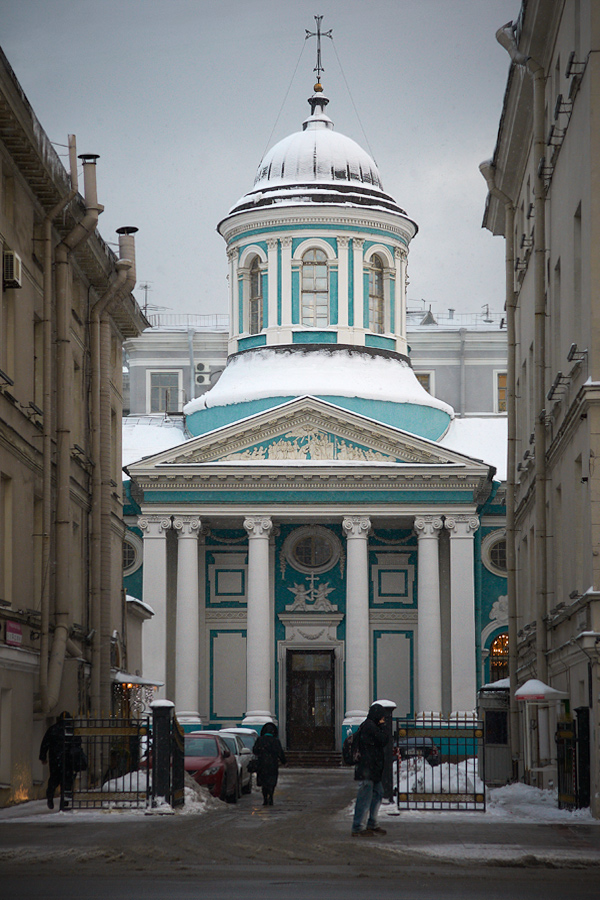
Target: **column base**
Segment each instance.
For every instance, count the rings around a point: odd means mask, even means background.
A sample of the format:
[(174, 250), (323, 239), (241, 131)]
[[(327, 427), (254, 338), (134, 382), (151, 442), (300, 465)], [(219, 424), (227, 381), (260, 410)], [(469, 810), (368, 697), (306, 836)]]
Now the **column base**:
[(349, 722), (350, 724), (354, 724), (354, 720), (357, 720), (356, 724), (360, 724), (366, 718), (368, 713), (368, 709), (364, 710), (357, 709), (355, 710), (350, 710), (345, 713), (344, 723)]
[(202, 724), (202, 720), (199, 712), (195, 711), (176, 711), (175, 715), (178, 720), (180, 724), (198, 724), (200, 727)]
[(251, 711), (245, 715), (240, 726), (245, 727), (253, 728), (258, 731), (266, 723), (270, 722), (277, 724), (275, 719), (269, 711)]

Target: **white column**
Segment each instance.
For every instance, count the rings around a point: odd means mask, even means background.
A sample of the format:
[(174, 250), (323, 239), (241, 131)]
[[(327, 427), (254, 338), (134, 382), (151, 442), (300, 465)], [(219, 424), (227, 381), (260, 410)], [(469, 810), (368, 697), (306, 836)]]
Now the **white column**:
[(267, 239), (268, 257), (268, 321), (265, 326), (269, 329), (273, 329), (277, 328), (278, 285), (278, 239)]
[(161, 685), (156, 695), (156, 699), (167, 699), (166, 690), (167, 603), (167, 556), (166, 533), (171, 527), (171, 520), (168, 516), (144, 515), (138, 520), (138, 524), (144, 535), (143, 546), (143, 602), (152, 608), (154, 616), (143, 625), (142, 640), (142, 655), (143, 677)]
[(291, 264), (292, 254), (292, 239), (289, 235), (282, 239), (281, 268), (282, 315), (281, 327), (288, 328), (292, 325), (292, 279), (291, 274), (292, 268)]
[(419, 713), (442, 713), (441, 619), (439, 565), (439, 535), (443, 524), (442, 519), (436, 516), (429, 515), (415, 518), (414, 527), (418, 537), (418, 613), (417, 670), (417, 708)]
[(199, 710), (199, 657), (198, 536), (201, 524), (198, 518), (187, 516), (173, 518), (173, 527), (178, 535), (177, 546), (177, 575), (175, 669), (175, 699), (177, 716), (182, 721), (200, 721)]
[(231, 335), (237, 336), (241, 331), (239, 320), (238, 283), (236, 271), (235, 261), (237, 257), (237, 250), (231, 249), (227, 249), (227, 257), (229, 265), (229, 287), (230, 309)]
[(341, 236), (337, 238), (338, 255), (338, 327), (346, 329), (348, 326), (348, 319), (349, 273), (348, 256), (349, 238), (345, 236)]
[(478, 516), (465, 514), (445, 518), (445, 526), (450, 534), (450, 548), (451, 664), (451, 699), (452, 711), (471, 713), (476, 705), (475, 603), (474, 578), (474, 545), (473, 536), (479, 525)]
[(369, 517), (356, 515), (344, 518), (342, 524), (347, 541), (346, 611), (346, 719), (353, 717), (366, 717), (370, 704), (370, 652), (369, 619), (368, 558), (368, 535), (371, 525)]
[(354, 328), (364, 328), (364, 293), (363, 270), (363, 253), (364, 239), (353, 238), (353, 266), (354, 270), (353, 281), (353, 289)]
[(247, 696), (245, 722), (263, 718), (268, 721), (272, 718), (271, 705), (271, 640), (269, 577), (269, 538), (272, 528), (271, 517), (252, 514), (244, 520), (244, 527), (248, 534), (247, 607)]

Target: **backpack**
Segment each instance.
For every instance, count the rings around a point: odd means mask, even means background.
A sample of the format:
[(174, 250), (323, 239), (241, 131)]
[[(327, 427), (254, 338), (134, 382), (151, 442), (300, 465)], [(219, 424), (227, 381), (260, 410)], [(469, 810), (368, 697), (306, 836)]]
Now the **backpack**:
[(359, 761), (360, 757), (359, 740), (359, 730), (353, 733), (350, 733), (343, 743), (342, 748), (342, 758), (345, 765), (356, 765)]

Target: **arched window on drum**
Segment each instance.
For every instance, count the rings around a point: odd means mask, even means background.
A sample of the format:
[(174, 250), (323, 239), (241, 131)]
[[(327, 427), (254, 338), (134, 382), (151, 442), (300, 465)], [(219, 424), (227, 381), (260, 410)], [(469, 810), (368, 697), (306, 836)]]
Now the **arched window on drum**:
[(327, 257), (323, 249), (308, 249), (302, 257), (301, 300), (301, 321), (304, 326), (315, 327), (327, 327), (329, 323), (329, 286)]
[(251, 334), (259, 334), (263, 327), (263, 306), (262, 283), (262, 277), (259, 258), (256, 255), (252, 260), (250, 267), (248, 310), (248, 332)]
[(385, 308), (384, 285), (384, 266), (381, 257), (375, 253), (370, 260), (369, 279), (369, 329), (373, 332), (382, 334), (385, 330)]

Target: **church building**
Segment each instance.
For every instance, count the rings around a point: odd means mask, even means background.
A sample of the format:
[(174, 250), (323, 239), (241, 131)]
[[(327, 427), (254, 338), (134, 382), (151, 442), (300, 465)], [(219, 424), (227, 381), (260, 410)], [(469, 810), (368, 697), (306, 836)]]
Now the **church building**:
[(480, 459), (476, 440), (468, 454), (453, 448), (454, 409), (425, 390), (411, 367), (406, 330), (407, 257), (418, 226), (384, 189), (375, 161), (353, 140), (335, 131), (321, 84), (317, 82), (302, 129), (277, 143), (261, 160), (253, 186), (217, 226), (227, 248), (230, 327), (227, 367), (214, 387), (184, 407), (187, 441), (128, 465), (130, 503), (140, 516), (129, 535), (140, 554), (140, 564), (125, 586), (154, 611), (143, 632), (143, 677), (160, 686), (157, 695), (174, 701), (180, 722), (208, 727), (276, 721), (288, 750), (340, 750), (344, 725), (362, 720), (375, 698), (393, 700), (401, 717), (474, 711), (478, 686), (490, 677), (490, 648), (507, 630), (503, 492), (493, 465)]

